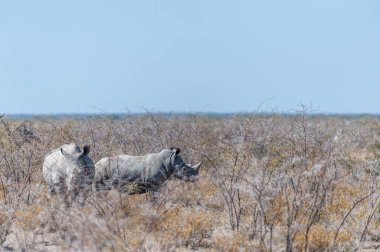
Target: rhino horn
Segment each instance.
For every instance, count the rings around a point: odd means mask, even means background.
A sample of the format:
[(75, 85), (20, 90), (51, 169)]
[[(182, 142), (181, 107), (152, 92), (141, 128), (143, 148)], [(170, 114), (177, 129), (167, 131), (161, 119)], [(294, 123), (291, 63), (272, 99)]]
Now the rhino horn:
[(200, 163), (194, 166), (193, 167), (194, 170), (199, 171), (200, 166), (202, 165), (202, 160)]

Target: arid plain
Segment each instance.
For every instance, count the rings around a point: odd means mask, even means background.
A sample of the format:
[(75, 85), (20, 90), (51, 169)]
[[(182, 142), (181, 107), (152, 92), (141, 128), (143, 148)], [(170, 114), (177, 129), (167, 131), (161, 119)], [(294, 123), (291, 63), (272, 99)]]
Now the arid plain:
[[(221, 251), (374, 251), (380, 247), (380, 185), (379, 181), (380, 149), (380, 118), (373, 116), (331, 116), (310, 114), (305, 110), (289, 115), (274, 114), (212, 115), (199, 114), (190, 115), (162, 114), (78, 116), (38, 116), (25, 118), (3, 117), (0, 122), (0, 241), (2, 250), (45, 251), (186, 251), (190, 250)], [(42, 164), (46, 155), (63, 144), (73, 142), (91, 147), (89, 156), (96, 162), (103, 157), (122, 154), (141, 155), (159, 151), (166, 147), (179, 147), (184, 160), (193, 163), (203, 161), (199, 181), (188, 183), (173, 178), (156, 193), (129, 195), (116, 190), (90, 192), (84, 205), (73, 204), (69, 207), (61, 204), (57, 196), (49, 195), (47, 186), (42, 176)]]

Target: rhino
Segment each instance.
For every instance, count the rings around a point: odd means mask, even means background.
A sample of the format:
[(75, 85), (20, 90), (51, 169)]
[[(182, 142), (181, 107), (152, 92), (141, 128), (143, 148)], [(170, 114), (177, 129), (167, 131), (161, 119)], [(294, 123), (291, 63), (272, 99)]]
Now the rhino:
[(90, 146), (84, 146), (82, 151), (76, 143), (63, 144), (61, 147), (51, 152), (45, 157), (43, 165), (43, 176), (48, 186), (51, 193), (64, 194), (71, 197), (71, 200), (75, 198), (78, 194), (82, 195), (81, 200), (84, 200), (86, 193), (92, 189), (92, 184), (95, 174), (94, 164), (92, 160), (88, 155), (90, 150)]
[(108, 189), (115, 188), (130, 194), (137, 194), (144, 193), (150, 190), (155, 191), (172, 177), (174, 177), (187, 182), (195, 182), (198, 178), (199, 170), (202, 162), (194, 166), (185, 163), (180, 156), (180, 148), (167, 148), (158, 153), (153, 153), (142, 156), (119, 155), (112, 157), (105, 157), (99, 160), (95, 165), (95, 177), (93, 183), (93, 189), (97, 191), (101, 189)]

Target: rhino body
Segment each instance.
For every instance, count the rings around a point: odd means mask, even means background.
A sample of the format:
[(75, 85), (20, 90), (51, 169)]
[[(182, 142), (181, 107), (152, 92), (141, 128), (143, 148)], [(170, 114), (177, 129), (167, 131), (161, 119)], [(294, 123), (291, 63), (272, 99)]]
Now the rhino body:
[(70, 144), (66, 144), (48, 154), (45, 158), (43, 165), (43, 176), (49, 187), (51, 193), (65, 194), (63, 193), (69, 194), (73, 197), (77, 196), (79, 192), (83, 196), (91, 189), (92, 182), (95, 174), (94, 163), (88, 155), (90, 149), (89, 146), (84, 146), (83, 151), (75, 142)]
[(173, 176), (179, 179), (190, 182), (196, 180), (198, 176), (201, 163), (195, 166), (185, 164), (179, 155), (180, 151), (178, 148), (172, 148), (168, 149), (165, 149), (158, 153), (154, 153), (142, 156), (121, 155), (112, 157), (104, 157), (95, 164), (95, 178), (93, 184), (94, 190), (105, 189), (110, 189), (114, 187), (131, 194), (144, 193), (149, 189), (156, 190), (164, 183)]

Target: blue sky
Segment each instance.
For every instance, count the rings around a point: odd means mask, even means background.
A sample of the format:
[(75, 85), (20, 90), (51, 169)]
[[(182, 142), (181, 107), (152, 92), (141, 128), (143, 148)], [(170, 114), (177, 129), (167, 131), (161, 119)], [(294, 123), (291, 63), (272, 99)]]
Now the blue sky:
[(0, 113), (58, 113), (143, 112), (143, 108), (156, 112), (247, 112), (256, 110), (262, 104), (263, 109), (284, 112), (294, 109), (300, 104), (311, 105), (321, 113), (380, 113), (380, 1), (374, 0), (266, 1), (241, 0), (229, 1), (216, 0), (162, 1), (155, 0), (123, 1), (89, 1), (77, 0), (55, 1), (0, 1)]

